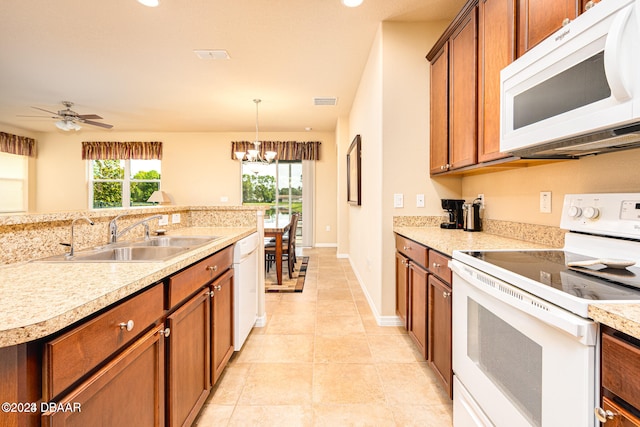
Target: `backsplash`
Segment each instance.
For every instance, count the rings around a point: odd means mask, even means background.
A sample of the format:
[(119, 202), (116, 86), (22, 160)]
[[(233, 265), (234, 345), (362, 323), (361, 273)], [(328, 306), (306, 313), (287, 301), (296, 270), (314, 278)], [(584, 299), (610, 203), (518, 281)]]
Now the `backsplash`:
[[(482, 231), (486, 233), (550, 246), (560, 248), (564, 246), (564, 236), (566, 231), (556, 227), (507, 221), (484, 219), (482, 223)], [(394, 216), (393, 221), (393, 227), (427, 227), (438, 226), (442, 221), (442, 216)]]
[[(161, 228), (168, 230), (198, 226), (218, 226), (227, 227), (256, 226), (258, 208), (237, 207), (197, 206), (199, 207), (170, 206), (129, 209), (112, 209), (75, 211), (41, 214), (0, 215), (0, 265), (16, 263), (64, 253), (70, 249), (60, 244), (70, 242), (71, 223), (74, 219), (86, 216), (95, 222), (93, 227), (84, 221), (75, 222), (74, 238), (76, 250), (106, 244), (109, 240), (109, 222), (118, 215), (125, 214), (118, 222), (119, 229), (122, 230), (135, 222), (150, 216), (160, 214), (181, 214), (181, 222), (173, 225), (170, 220), (168, 225), (158, 226), (158, 220), (149, 221), (151, 231)], [(122, 238), (126, 240), (139, 239), (144, 236), (144, 227), (135, 227)]]

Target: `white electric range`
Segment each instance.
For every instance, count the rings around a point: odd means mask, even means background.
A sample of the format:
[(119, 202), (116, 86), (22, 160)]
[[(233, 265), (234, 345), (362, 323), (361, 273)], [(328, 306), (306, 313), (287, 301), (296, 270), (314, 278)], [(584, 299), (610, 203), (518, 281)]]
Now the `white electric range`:
[(614, 194), (574, 194), (565, 196), (560, 227), (569, 230), (562, 250), (538, 250), (454, 251), (450, 266), (453, 271), (453, 330), (454, 426), (596, 426), (594, 410), (599, 400), (599, 377), (598, 368), (599, 346), (598, 325), (587, 316), (588, 305), (596, 301), (610, 303), (640, 303), (640, 193), (618, 193)]

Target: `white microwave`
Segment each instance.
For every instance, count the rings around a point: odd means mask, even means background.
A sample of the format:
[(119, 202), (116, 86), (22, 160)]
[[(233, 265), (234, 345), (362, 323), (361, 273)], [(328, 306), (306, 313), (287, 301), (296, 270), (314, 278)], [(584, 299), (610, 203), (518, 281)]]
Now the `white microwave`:
[(640, 41), (640, 0), (603, 0), (536, 46), (501, 71), (501, 122), (500, 150), (524, 158), (567, 158), (640, 147), (640, 50), (636, 47)]

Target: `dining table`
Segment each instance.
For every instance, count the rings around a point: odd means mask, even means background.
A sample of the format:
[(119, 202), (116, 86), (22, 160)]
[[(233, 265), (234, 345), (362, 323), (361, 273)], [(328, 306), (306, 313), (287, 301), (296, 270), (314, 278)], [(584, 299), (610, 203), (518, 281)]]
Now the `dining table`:
[(281, 218), (273, 220), (265, 219), (264, 228), (264, 236), (267, 238), (275, 238), (275, 253), (276, 275), (278, 285), (282, 285), (282, 274), (283, 270), (282, 261), (282, 257), (283, 253), (282, 248), (283, 237), (289, 230), (291, 225), (287, 218), (286, 221)]

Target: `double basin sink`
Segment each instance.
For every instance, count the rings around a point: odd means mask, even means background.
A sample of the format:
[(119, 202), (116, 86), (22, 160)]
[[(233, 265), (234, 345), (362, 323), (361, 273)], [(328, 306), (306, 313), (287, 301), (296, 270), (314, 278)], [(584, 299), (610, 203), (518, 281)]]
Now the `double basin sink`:
[(220, 236), (158, 236), (146, 240), (115, 243), (76, 252), (72, 257), (67, 254), (53, 256), (36, 260), (36, 262), (154, 262), (164, 261), (188, 251), (212, 242), (221, 238)]

